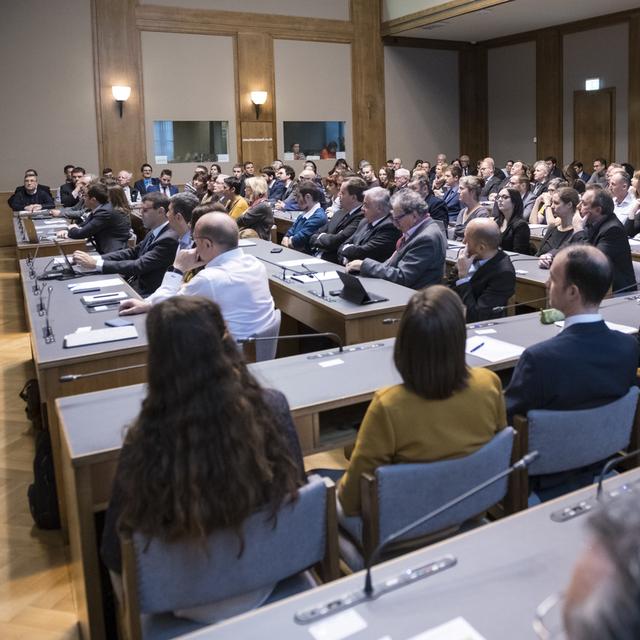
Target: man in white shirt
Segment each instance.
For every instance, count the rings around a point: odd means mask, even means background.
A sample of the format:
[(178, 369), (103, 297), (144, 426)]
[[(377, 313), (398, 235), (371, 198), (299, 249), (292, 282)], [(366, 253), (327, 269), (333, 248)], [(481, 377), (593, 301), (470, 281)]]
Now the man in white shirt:
[[(255, 257), (245, 253), (238, 246), (238, 228), (236, 222), (226, 214), (214, 212), (203, 215), (196, 223), (193, 236), (197, 248), (179, 251), (173, 265), (173, 270), (165, 274), (161, 287), (147, 300), (127, 300), (121, 304), (120, 315), (129, 315), (147, 312), (152, 305), (174, 295), (191, 295), (202, 296), (214, 301), (218, 304), (230, 332), (236, 339), (246, 338), (264, 330), (275, 322), (274, 303), (270, 293), (267, 273), (263, 264)], [(188, 283), (183, 282), (184, 273), (199, 266), (205, 266)]]
[(629, 175), (623, 171), (615, 171), (610, 176), (608, 182), (608, 190), (614, 201), (614, 212), (622, 224), (625, 224), (628, 218), (633, 218), (638, 208), (638, 203), (630, 191), (631, 179)]
[(118, 174), (116, 180), (119, 186), (121, 186), (124, 191), (130, 205), (137, 206), (139, 202), (140, 198), (138, 191), (130, 186), (130, 181), (132, 177), (132, 173), (126, 170), (121, 170)]

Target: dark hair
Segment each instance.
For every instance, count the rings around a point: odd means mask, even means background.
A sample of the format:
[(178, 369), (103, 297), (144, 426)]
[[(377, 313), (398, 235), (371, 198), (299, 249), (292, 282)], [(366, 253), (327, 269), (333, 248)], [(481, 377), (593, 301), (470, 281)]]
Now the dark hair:
[(234, 190), (234, 192), (236, 195), (240, 194), (241, 186), (241, 182), (237, 179), (231, 176), (231, 177), (224, 178), (224, 182), (226, 186)]
[(445, 171), (449, 171), (452, 175), (455, 178), (460, 179), (462, 176), (462, 170), (460, 166), (451, 164), (447, 167)]
[(358, 202), (363, 202), (364, 197), (364, 193), (368, 186), (366, 182), (361, 178), (357, 177), (352, 177), (342, 182), (346, 185), (345, 188), (351, 196), (355, 196)]
[(254, 164), (251, 160), (244, 162), (243, 167), (244, 168), (245, 168), (249, 165), (254, 165)]
[[(211, 167), (209, 168), (211, 169), (212, 167), (216, 167), (218, 174), (222, 173), (222, 170), (220, 165), (216, 163), (212, 163)], [(210, 174), (210, 170), (209, 171)]]
[(299, 183), (298, 189), (298, 195), (304, 198), (305, 195), (310, 194), (314, 202), (320, 202), (322, 195), (320, 191), (313, 181), (309, 180), (304, 180)]
[(601, 302), (611, 286), (613, 275), (611, 265), (605, 254), (595, 247), (588, 245), (575, 245), (563, 249), (558, 255), (566, 256), (565, 280), (567, 285), (573, 284), (579, 289), (584, 304), (597, 305)]
[(153, 170), (153, 168), (149, 163), (145, 163), (141, 165), (140, 170), (141, 172), (146, 168), (148, 167), (149, 169)]
[(87, 190), (87, 198), (94, 198), (101, 204), (106, 204), (109, 200), (109, 195), (107, 187), (103, 184), (99, 182), (92, 182)]
[(194, 173), (199, 173), (208, 175), (209, 173), (209, 169), (204, 165), (201, 164), (197, 165)]
[(107, 185), (108, 195), (108, 199), (114, 210), (117, 210), (130, 215), (131, 208), (123, 188), (117, 183)]
[(555, 165), (557, 165), (557, 158), (553, 156), (548, 156), (545, 158), (545, 162), (550, 162)]
[(634, 168), (631, 164), (624, 162), (622, 163), (621, 163), (624, 170), (629, 177), (630, 178), (632, 178), (634, 173)]
[(280, 168), (284, 170), (286, 174), (291, 180), (295, 179), (295, 171), (291, 166), (287, 165), (284, 165)]
[(38, 176), (38, 172), (34, 169), (27, 169), (25, 172), (24, 177), (31, 176), (39, 177)]
[(593, 162), (598, 162), (606, 167), (607, 163), (606, 159), (602, 157), (596, 157)]
[(311, 164), (313, 167), (315, 173), (317, 173), (317, 165), (311, 160), (305, 160), (304, 165)]
[(557, 194), (561, 201), (567, 204), (571, 204), (574, 210), (576, 209), (579, 203), (580, 199), (578, 192), (574, 188), (568, 187), (564, 187), (557, 190)]
[(64, 166), (63, 172), (65, 173), (68, 171), (66, 170), (72, 169), (76, 166), (75, 165), (69, 164), (68, 164)]
[(162, 192), (156, 191), (151, 192), (147, 192), (142, 198), (142, 202), (151, 202), (154, 209), (164, 208), (166, 213), (168, 209), (170, 200)]
[(463, 305), (458, 296), (445, 286), (436, 285), (417, 291), (410, 300), (401, 319), (394, 349), (394, 361), (405, 386), (411, 391), (427, 399), (447, 399), (456, 392), (466, 388), (469, 374), (465, 359), (465, 347), (467, 335)]
[(110, 173), (113, 173), (113, 171), (111, 167), (106, 167), (102, 170), (102, 174), (103, 176)]
[[(515, 219), (523, 217), (523, 202), (519, 190), (512, 188), (506, 188), (513, 207), (513, 211), (510, 219), (510, 223), (514, 221)], [(499, 227), (500, 227), (506, 218), (499, 208), (496, 200), (494, 203), (493, 214)]]
[(269, 178), (275, 178), (275, 170), (270, 166), (266, 166), (261, 168), (260, 172), (261, 174), (269, 176)]
[(509, 177), (509, 180), (513, 179), (517, 180), (519, 184), (526, 184), (527, 191), (529, 191), (530, 187), (530, 179), (525, 175), (514, 175)]
[(194, 208), (199, 204), (198, 198), (194, 194), (186, 193), (178, 193), (170, 198), (170, 203), (175, 214), (180, 214), (188, 225), (191, 221), (192, 213)]
[(193, 209), (190, 225), (193, 232), (193, 230), (198, 220), (204, 215), (208, 213), (216, 212), (227, 213), (226, 207), (219, 202), (210, 202), (205, 204), (200, 204)]
[(74, 166), (76, 167), (73, 167), (72, 173), (77, 173), (82, 172), (83, 175), (87, 173), (86, 172), (84, 168), (79, 166)]
[(341, 169), (339, 168), (343, 168), (346, 170), (350, 170), (350, 168), (345, 158), (338, 158), (334, 164), (333, 168), (331, 169), (330, 174), (337, 170)]
[(164, 175), (168, 175), (171, 179), (172, 175), (172, 170), (170, 169), (163, 169), (160, 174), (161, 178)]
[(614, 215), (615, 206), (612, 197), (599, 185), (591, 184), (586, 186), (585, 192), (590, 191), (594, 192), (593, 205), (601, 208), (602, 215), (606, 217), (610, 217)]
[(233, 528), (240, 533), (243, 521), (260, 507), (268, 507), (273, 515), (288, 496), (295, 496), (300, 482), (299, 473), (285, 435), (277, 426), (276, 416), (264, 400), (264, 392), (248, 370), (233, 339), (228, 333), (218, 305), (207, 299), (195, 296), (175, 296), (152, 307), (147, 319), (148, 353), (148, 388), (140, 413), (128, 430), (120, 457), (119, 474), (123, 481), (124, 502), (119, 526), (168, 541), (184, 538), (203, 538), (218, 529)]

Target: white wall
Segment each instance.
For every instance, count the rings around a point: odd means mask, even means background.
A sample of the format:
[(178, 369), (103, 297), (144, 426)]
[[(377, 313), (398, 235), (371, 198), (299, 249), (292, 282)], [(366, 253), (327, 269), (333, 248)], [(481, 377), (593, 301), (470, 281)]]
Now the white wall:
[(67, 164), (77, 164), (93, 172), (98, 171), (97, 131), (93, 71), (93, 59), (90, 3), (85, 0), (67, 0), (60, 2), (45, 0), (22, 0), (21, 2), (2, 2), (2, 26), (0, 30), (0, 53), (3, 87), (0, 119), (2, 150), (0, 157), (0, 190), (11, 190), (22, 183), (25, 168), (35, 168), (39, 173), (41, 182), (55, 189), (64, 182), (63, 166)]
[(444, 4), (443, 0), (383, 0), (382, 5), (382, 20), (387, 21), (405, 16), (414, 13), (435, 7)]
[[(153, 137), (153, 120), (229, 121), (228, 145), (229, 163), (220, 163), (224, 173), (229, 174), (233, 165), (237, 160), (236, 120), (233, 37), (143, 32), (141, 36), (142, 42), (143, 74), (147, 161), (154, 166), (154, 175), (159, 175), (161, 168), (172, 168), (174, 184), (183, 183), (191, 179), (197, 162), (189, 163), (170, 164), (161, 167), (154, 162)], [(138, 167), (132, 167), (131, 171), (138, 177)]]
[[(318, 43), (282, 40), (274, 40), (274, 47), (277, 135), (277, 156), (283, 158), (283, 121), (345, 121), (345, 142), (347, 161), (353, 163), (351, 81), (351, 62), (350, 45), (333, 43)], [(317, 160), (316, 164), (323, 176), (333, 167), (335, 160)], [(289, 163), (297, 170), (302, 169), (303, 161)]]
[(140, 0), (140, 4), (162, 5), (186, 8), (216, 9), (230, 11), (237, 11), (317, 18), (323, 18), (343, 20), (349, 20), (349, 0), (243, 0), (239, 2), (235, 0)]
[(508, 160), (520, 160), (530, 164), (536, 160), (536, 146), (534, 139), (536, 132), (536, 45), (534, 41), (488, 50), (488, 73), (489, 153), (501, 167)]
[(400, 157), (406, 167), (411, 168), (416, 158), (433, 161), (438, 153), (446, 153), (450, 160), (459, 155), (459, 103), (458, 52), (397, 47), (385, 47), (385, 82), (387, 158)]
[[(564, 55), (564, 163), (573, 160), (573, 94), (575, 90), (584, 90), (586, 78), (600, 77), (602, 88), (616, 87), (616, 135), (615, 158), (606, 160), (627, 161), (628, 155), (628, 54), (629, 38), (627, 23), (568, 35), (563, 39)], [(587, 164), (588, 160), (582, 159)]]

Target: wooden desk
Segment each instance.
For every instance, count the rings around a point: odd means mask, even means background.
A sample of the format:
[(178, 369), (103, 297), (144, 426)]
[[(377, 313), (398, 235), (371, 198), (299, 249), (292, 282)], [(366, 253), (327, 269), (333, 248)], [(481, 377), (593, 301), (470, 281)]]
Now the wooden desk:
[[(75, 332), (78, 327), (105, 328), (104, 321), (118, 316), (116, 308), (105, 312), (89, 313), (80, 301), (81, 294), (72, 294), (67, 285), (72, 282), (88, 282), (120, 277), (100, 274), (67, 281), (44, 281), (43, 303), (47, 300), (49, 286), (52, 290), (49, 319), (56, 341), (48, 344), (42, 335), (46, 320), (38, 311), (40, 296), (33, 293), (35, 280), (31, 279), (24, 259), (20, 263), (20, 269), (27, 322), (29, 327), (32, 353), (44, 411), (47, 417), (51, 436), (54, 463), (63, 530), (66, 520), (60, 451), (59, 425), (54, 400), (60, 397), (141, 382), (146, 379), (145, 367), (100, 375), (66, 383), (59, 382), (62, 375), (96, 372), (146, 363), (147, 342), (144, 316), (132, 317), (139, 337), (131, 340), (67, 349), (63, 347), (63, 339), (65, 335)], [(132, 297), (140, 297), (122, 278), (120, 287), (109, 287), (106, 291), (124, 290)], [(40, 275), (50, 260), (37, 257), (34, 262), (35, 272)]]
[[(586, 515), (561, 522), (552, 521), (550, 515), (587, 499), (596, 511), (595, 486), (582, 490), (407, 555), (378, 565), (373, 571), (374, 586), (410, 570), (452, 555), (458, 563), (449, 569), (363, 603), (350, 610), (366, 624), (354, 638), (365, 640), (420, 638), (423, 633), (461, 616), (487, 640), (536, 640), (532, 623), (537, 606), (548, 596), (567, 588), (574, 564), (587, 542)], [(308, 626), (294, 622), (295, 613), (323, 604), (363, 588), (365, 575), (363, 571), (310, 591), (181, 637), (190, 640), (250, 640), (263, 638), (267, 629), (270, 637), (307, 640), (311, 637)], [(636, 494), (640, 489), (640, 471), (634, 470), (606, 481), (605, 495), (609, 499), (622, 499), (611, 495), (629, 493), (629, 484)], [(335, 614), (335, 622), (340, 629), (340, 614)]]
[[(50, 241), (31, 242), (24, 227), (23, 218), (14, 214), (13, 221), (13, 226), (16, 243), (16, 253), (18, 261), (24, 259), (30, 256), (33, 257), (37, 253), (37, 257), (44, 257), (59, 256), (59, 250), (57, 245)], [(33, 220), (34, 225), (39, 236), (46, 234), (52, 236), (54, 229), (58, 230), (65, 227), (59, 226), (47, 225), (46, 222), (53, 221), (59, 221), (64, 224), (64, 218), (50, 218), (46, 220)], [(67, 239), (57, 242), (66, 254), (71, 254), (77, 250), (87, 250), (86, 239), (72, 240)]]
[[(414, 290), (383, 280), (371, 278), (360, 278), (366, 290), (385, 297), (388, 301), (366, 305), (356, 305), (336, 296), (328, 295), (331, 290), (343, 288), (340, 279), (324, 281), (325, 300), (318, 295), (321, 291), (320, 283), (301, 284), (290, 279), (295, 274), (290, 270), (286, 273), (276, 264), (285, 261), (310, 261), (312, 256), (290, 249), (284, 248), (264, 240), (251, 239), (255, 246), (243, 246), (243, 250), (263, 260), (270, 278), (270, 288), (277, 307), (288, 317), (320, 332), (328, 331), (336, 333), (348, 345), (395, 336), (398, 324), (382, 324), (383, 319), (400, 317)], [(309, 266), (316, 272), (335, 271), (344, 271), (343, 267), (325, 261), (321, 264), (313, 264)], [(287, 321), (285, 317), (281, 333), (297, 333), (297, 326), (287, 331)], [(298, 271), (305, 271), (304, 266), (291, 267)], [(282, 249), (277, 253), (270, 253), (273, 248)]]

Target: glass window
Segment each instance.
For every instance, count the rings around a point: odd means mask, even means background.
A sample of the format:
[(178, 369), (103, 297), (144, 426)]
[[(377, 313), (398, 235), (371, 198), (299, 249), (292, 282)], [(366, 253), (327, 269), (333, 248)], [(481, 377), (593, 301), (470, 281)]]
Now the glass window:
[(285, 160), (321, 159), (330, 159), (345, 156), (345, 122), (337, 121), (311, 121), (305, 122), (295, 121), (283, 122), (284, 154)]
[(154, 137), (154, 155), (166, 158), (165, 163), (182, 163), (228, 161), (228, 133), (229, 125), (228, 121), (154, 121), (153, 125)]

